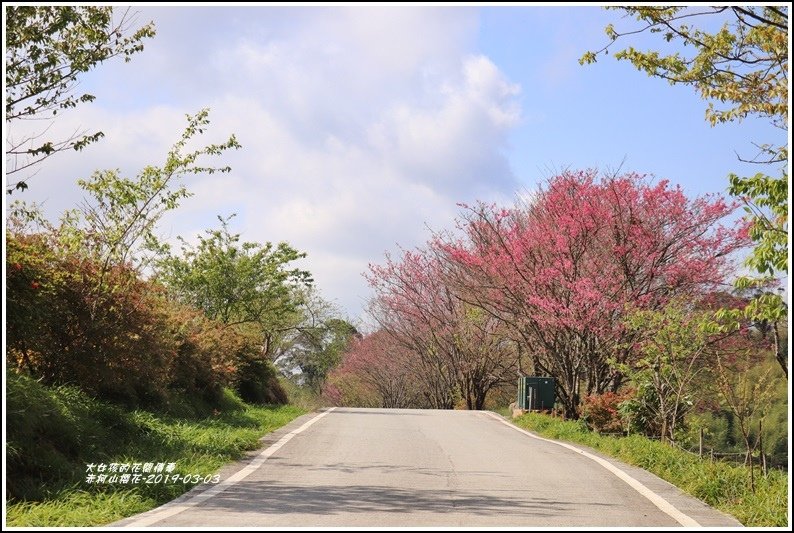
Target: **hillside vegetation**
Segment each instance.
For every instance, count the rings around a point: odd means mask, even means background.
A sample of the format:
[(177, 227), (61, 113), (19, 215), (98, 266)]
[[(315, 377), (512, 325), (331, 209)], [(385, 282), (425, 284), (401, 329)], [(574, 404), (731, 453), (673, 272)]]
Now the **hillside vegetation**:
[[(244, 404), (231, 390), (224, 390), (220, 401), (212, 406), (199, 399), (181, 398), (170, 406), (170, 411), (130, 410), (108, 402), (92, 398), (78, 388), (70, 386), (47, 387), (28, 377), (11, 374), (7, 377), (7, 457), (6, 472), (8, 504), (7, 526), (80, 526), (101, 525), (147, 510), (171, 500), (196, 485), (193, 479), (182, 481), (183, 476), (197, 476), (209, 482), (219, 467), (242, 456), (244, 451), (257, 448), (262, 435), (287, 423), (305, 411), (289, 406), (257, 406)], [(174, 463), (175, 467), (169, 474), (181, 476), (177, 482), (146, 483), (148, 476), (144, 474), (138, 483), (86, 482), (87, 476), (103, 463), (107, 465), (116, 464)]]

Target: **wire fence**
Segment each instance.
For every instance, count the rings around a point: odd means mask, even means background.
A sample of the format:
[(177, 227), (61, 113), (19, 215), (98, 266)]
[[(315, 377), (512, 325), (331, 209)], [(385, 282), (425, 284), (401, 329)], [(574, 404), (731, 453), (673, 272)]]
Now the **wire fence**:
[[(746, 451), (732, 452), (717, 451), (713, 448), (706, 446), (703, 442), (703, 435), (701, 434), (700, 439), (700, 443), (697, 449), (690, 449), (677, 442), (667, 439), (665, 442), (677, 449), (704, 460), (728, 462), (734, 464), (760, 466), (765, 475), (769, 468), (775, 468), (783, 470), (787, 470), (787, 464), (771, 464), (770, 456), (761, 450), (754, 450), (750, 454)], [(617, 437), (626, 436), (626, 432), (597, 432), (603, 436), (610, 436)], [(651, 436), (644, 435), (646, 439), (661, 441), (660, 436)]]
[(746, 466), (753, 465), (760, 466), (765, 474), (769, 468), (780, 468), (780, 466), (770, 464), (770, 456), (760, 451), (754, 451), (750, 453), (746, 451), (738, 452), (721, 452), (705, 446), (700, 447), (696, 450), (689, 449), (674, 441), (668, 441), (674, 447), (691, 455), (712, 461), (718, 460), (735, 464), (741, 464)]

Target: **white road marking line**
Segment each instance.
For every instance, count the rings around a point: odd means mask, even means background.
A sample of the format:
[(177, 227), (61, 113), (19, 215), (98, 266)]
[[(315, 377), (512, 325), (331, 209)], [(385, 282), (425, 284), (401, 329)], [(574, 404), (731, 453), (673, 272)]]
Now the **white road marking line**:
[(302, 432), (335, 409), (337, 409), (333, 407), (311, 419), (298, 428), (285, 435), (275, 443), (260, 453), (250, 464), (216, 485), (178, 504), (165, 504), (159, 508), (145, 513), (142, 517), (124, 526), (125, 527), (140, 527), (147, 526), (164, 519), (182, 512), (203, 502), (215, 496), (242, 480), (255, 471), (270, 457), (296, 435)]
[(494, 413), (486, 411), (485, 413), (511, 428), (536, 439), (558, 445), (580, 454), (596, 462), (633, 488), (639, 493), (650, 501), (663, 512), (671, 517), (684, 527), (703, 527), (697, 521), (680, 511), (662, 497), (654, 492), (642, 483), (611, 463), (601, 458), (569, 444), (537, 436), (506, 421), (502, 418)]

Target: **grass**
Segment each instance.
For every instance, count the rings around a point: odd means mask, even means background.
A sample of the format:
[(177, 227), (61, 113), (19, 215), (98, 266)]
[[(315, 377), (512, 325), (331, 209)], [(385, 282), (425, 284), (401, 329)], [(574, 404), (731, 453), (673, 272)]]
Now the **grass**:
[(732, 515), (746, 526), (767, 527), (787, 526), (788, 494), (788, 477), (786, 472), (772, 469), (766, 478), (756, 469), (755, 476), (756, 493), (751, 492), (749, 481), (749, 468), (701, 459), (671, 446), (636, 435), (625, 437), (602, 436), (587, 429), (581, 422), (565, 421), (545, 415), (532, 413), (514, 419), (514, 424), (549, 438), (583, 444), (622, 461), (645, 469), (714, 507)]
[(290, 399), (290, 404), (297, 406), (306, 411), (310, 412), (323, 407), (328, 407), (327, 403), (324, 402), (319, 393), (313, 391), (309, 388), (299, 386), (289, 379), (281, 377), (278, 378), (279, 383)]
[(512, 416), (512, 410), (508, 407), (498, 407), (493, 409), (493, 411), (500, 415), (504, 417), (508, 417)]
[(173, 412), (191, 412), (192, 418), (139, 410), (129, 411), (115, 405), (93, 399), (73, 387), (45, 387), (30, 378), (8, 374), (7, 383), (7, 526), (88, 526), (103, 525), (152, 508), (171, 500), (191, 488), (195, 483), (88, 484), (85, 479), (87, 463), (176, 463), (175, 474), (204, 476), (212, 473), (225, 464), (241, 457), (245, 451), (258, 448), (261, 435), (284, 425), (306, 411), (292, 406), (271, 407), (246, 405), (229, 391), (225, 391), (222, 401), (204, 417), (196, 416), (196, 409), (187, 409), (188, 399)]

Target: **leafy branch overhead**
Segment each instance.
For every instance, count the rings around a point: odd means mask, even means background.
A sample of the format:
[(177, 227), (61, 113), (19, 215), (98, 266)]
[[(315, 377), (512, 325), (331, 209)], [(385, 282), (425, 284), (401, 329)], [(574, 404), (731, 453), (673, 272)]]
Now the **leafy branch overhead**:
[[(132, 55), (143, 50), (143, 40), (155, 36), (155, 30), (152, 22), (133, 30), (135, 18), (128, 9), (115, 19), (113, 7), (79, 6), (6, 6), (6, 97), (5, 106), (7, 126), (19, 120), (51, 120), (61, 111), (95, 99), (94, 94), (74, 92), (78, 84), (78, 76), (90, 70), (96, 65), (115, 57), (123, 57), (127, 63)], [(48, 138), (49, 127), (35, 133), (24, 132), (17, 138), (9, 132), (7, 136), (7, 175), (20, 175), (53, 154), (69, 149), (80, 150), (104, 136), (102, 132), (77, 132), (64, 139)], [(7, 186), (9, 191), (25, 189), (27, 177)]]
[[(616, 60), (626, 60), (648, 75), (665, 79), (672, 84), (693, 85), (708, 102), (706, 117), (712, 125), (757, 115), (769, 118), (778, 126), (786, 128), (788, 113), (788, 7), (705, 7), (699, 8), (646, 6), (620, 8), (643, 24), (638, 28), (619, 33), (611, 24), (605, 30), (611, 41), (599, 51), (584, 53), (579, 63), (594, 63), (600, 54), (605, 54), (618, 38), (645, 32), (660, 33), (666, 42), (681, 41), (686, 49), (694, 49), (697, 53), (689, 58), (678, 51), (665, 55), (657, 51), (642, 51), (630, 46), (614, 54)], [(708, 32), (693, 25), (694, 20), (710, 15), (724, 22), (717, 32)], [(728, 105), (719, 109), (715, 101)]]

